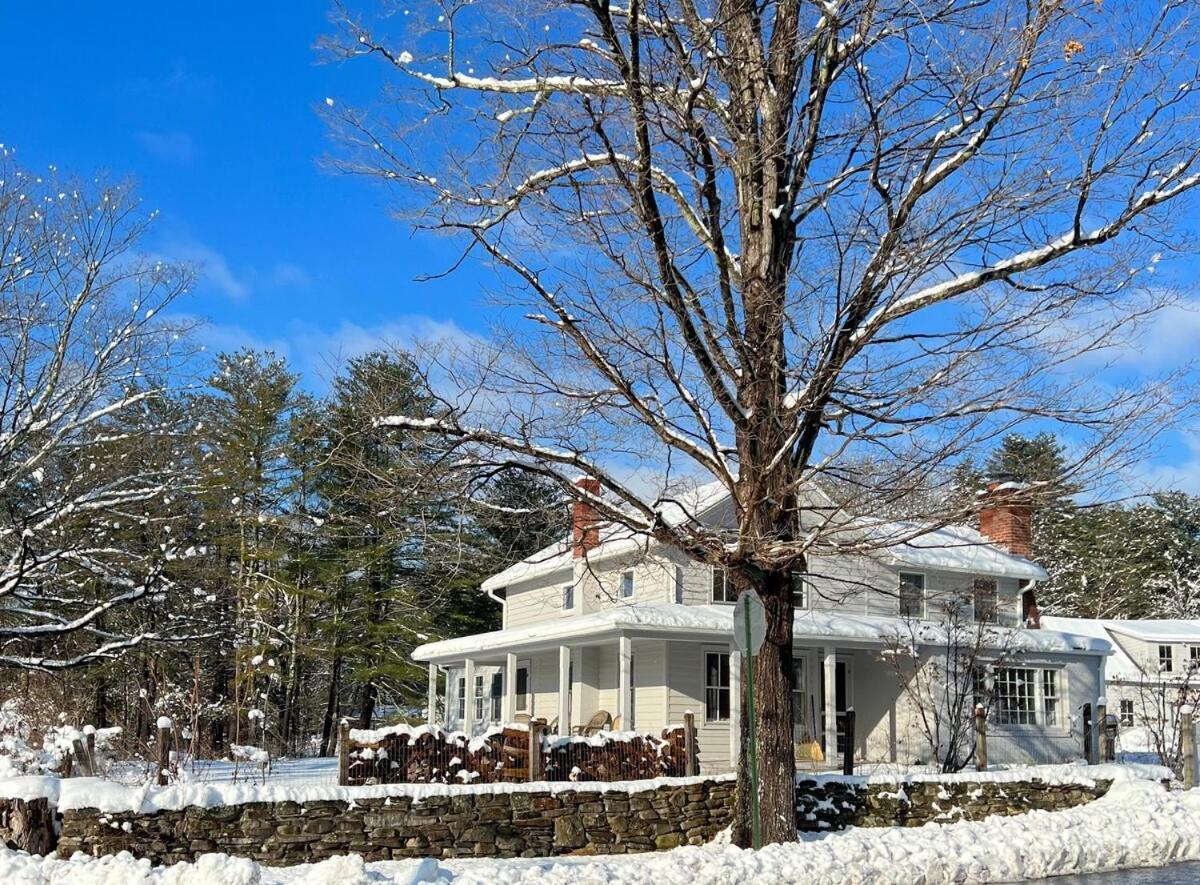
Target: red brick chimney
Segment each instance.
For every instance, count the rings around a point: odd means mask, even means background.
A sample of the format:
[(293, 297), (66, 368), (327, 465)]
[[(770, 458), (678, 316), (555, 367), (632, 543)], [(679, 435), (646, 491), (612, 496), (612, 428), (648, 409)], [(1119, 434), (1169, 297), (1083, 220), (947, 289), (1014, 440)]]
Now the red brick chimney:
[(992, 542), (1014, 554), (1025, 557), (1032, 557), (1032, 507), (1023, 493), (1026, 487), (1012, 482), (989, 484), (987, 491), (982, 494), (982, 505), (979, 515), (981, 533)]
[[(587, 501), (575, 501), (571, 507), (572, 541), (573, 554), (575, 558), (582, 558), (591, 550), (599, 546), (600, 538), (599, 529), (600, 517), (595, 507)], [(574, 483), (580, 489), (594, 496), (599, 496), (601, 489), (599, 480), (589, 477), (581, 477)]]

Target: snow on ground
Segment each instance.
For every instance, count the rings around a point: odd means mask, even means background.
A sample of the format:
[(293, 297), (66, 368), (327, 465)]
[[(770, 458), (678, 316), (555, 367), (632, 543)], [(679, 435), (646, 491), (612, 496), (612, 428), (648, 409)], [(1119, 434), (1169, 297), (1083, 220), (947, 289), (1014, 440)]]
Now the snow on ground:
[(0, 881), (20, 885), (125, 885), (353, 885), (436, 882), (464, 885), (508, 885), (512, 883), (661, 883), (665, 885), (723, 885), (737, 883), (870, 883), (874, 885), (965, 882), (1006, 882), (1200, 859), (1200, 790), (1169, 793), (1156, 784), (1125, 774), (1104, 798), (1074, 809), (917, 828), (853, 829), (838, 833), (804, 835), (802, 842), (753, 852), (726, 845), (682, 848), (657, 854), (517, 860), (462, 860), (439, 862), (431, 859), (365, 864), (357, 857), (336, 858), (316, 864), (278, 869), (220, 855), (206, 855), (196, 863), (157, 868), (126, 855), (104, 858), (43, 859), (0, 849)]

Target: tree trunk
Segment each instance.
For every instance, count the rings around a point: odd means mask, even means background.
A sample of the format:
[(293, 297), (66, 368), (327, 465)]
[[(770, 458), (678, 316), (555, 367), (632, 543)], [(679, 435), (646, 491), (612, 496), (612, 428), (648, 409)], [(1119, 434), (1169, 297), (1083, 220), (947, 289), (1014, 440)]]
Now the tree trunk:
[(323, 757), (330, 755), (331, 745), (338, 709), (338, 696), (340, 689), (340, 680), (341, 658), (340, 654), (335, 654), (332, 663), (325, 713), (323, 718), (320, 754)]
[[(795, 841), (795, 762), (792, 731), (793, 669), (791, 572), (787, 571), (757, 572), (749, 587), (757, 591), (764, 604), (767, 624), (766, 639), (754, 661), (759, 814), (763, 844)], [(735, 842), (745, 847), (751, 844), (751, 823), (749, 749), (750, 745), (746, 671), (743, 666), (741, 710), (742, 753), (738, 761), (738, 821), (734, 833)]]
[(359, 727), (366, 730), (371, 728), (378, 691), (373, 678), (365, 682), (362, 687), (362, 697), (359, 721)]

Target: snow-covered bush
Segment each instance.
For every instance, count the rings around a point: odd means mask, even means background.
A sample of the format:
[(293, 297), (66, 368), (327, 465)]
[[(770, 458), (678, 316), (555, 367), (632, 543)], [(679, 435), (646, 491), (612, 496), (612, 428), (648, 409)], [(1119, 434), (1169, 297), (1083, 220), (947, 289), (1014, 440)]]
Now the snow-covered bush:
[(20, 699), (11, 699), (0, 704), (0, 777), (27, 774), (50, 774), (60, 772), (65, 760), (72, 753), (75, 740), (85, 747), (89, 733), (95, 736), (95, 762), (97, 773), (105, 771), (112, 763), (110, 749), (122, 730), (116, 727), (96, 729), (91, 726), (77, 727), (65, 724), (37, 725), (26, 711)]

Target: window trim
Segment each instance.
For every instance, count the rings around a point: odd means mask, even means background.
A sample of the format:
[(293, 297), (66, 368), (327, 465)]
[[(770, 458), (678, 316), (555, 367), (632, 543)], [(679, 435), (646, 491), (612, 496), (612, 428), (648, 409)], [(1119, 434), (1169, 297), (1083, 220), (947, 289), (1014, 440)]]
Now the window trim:
[[(791, 577), (792, 585), (791, 591), (792, 597), (793, 609), (799, 611), (807, 611), (811, 610), (812, 604), (812, 587), (809, 581), (809, 576), (807, 572), (793, 572)], [(796, 583), (800, 584), (803, 601), (802, 605), (796, 605)]]
[[(897, 589), (899, 618), (911, 618), (917, 620), (926, 620), (928, 616), (928, 578), (926, 572), (904, 570), (898, 572), (898, 578)], [(919, 615), (905, 614), (903, 610), (903, 580), (904, 576), (919, 576), (921, 580), (921, 610)]]
[(1174, 649), (1172, 645), (1168, 644), (1158, 644), (1158, 673), (1174, 673)]
[[(702, 681), (705, 724), (728, 724), (732, 721), (733, 715), (732, 668), (732, 654), (728, 649), (722, 650), (718, 648), (706, 648), (702, 649), (703, 658)], [(723, 686), (719, 684), (721, 669), (719, 661), (717, 666), (718, 684), (710, 686), (708, 681), (709, 675), (709, 656), (725, 657), (725, 672), (727, 680), (727, 684)], [(709, 690), (717, 691), (717, 718), (710, 717), (709, 700)], [(729, 698), (728, 707), (728, 716), (720, 718), (720, 692), (726, 692)]]
[[(1009, 662), (989, 667), (989, 683), (990, 693), (989, 718), (998, 728), (1020, 730), (1036, 730), (1061, 734), (1067, 733), (1069, 729), (1069, 684), (1066, 667), (1060, 664)], [(1033, 673), (1031, 707), (1035, 719), (1031, 722), (1001, 721), (1002, 707), (999, 675), (1004, 670), (1025, 671)], [(1045, 673), (1053, 673), (1056, 692), (1056, 722), (1046, 723), (1046, 713), (1044, 683)]]
[(575, 608), (575, 586), (573, 582), (562, 586), (561, 591), (561, 611), (573, 611)]
[[(620, 572), (618, 594), (620, 599), (630, 599), (634, 597), (636, 593), (636, 577), (634, 568), (624, 569)], [(628, 584), (629, 592), (625, 593), (626, 583), (626, 578), (628, 578)]]
[(1118, 706), (1118, 721), (1121, 727), (1126, 728), (1132, 728), (1136, 726), (1136, 713), (1133, 700), (1129, 699), (1120, 699)]
[(710, 567), (711, 571), (710, 578), (710, 603), (721, 605), (733, 605), (737, 601), (734, 598), (716, 599), (715, 589), (716, 575), (719, 570), (722, 575), (722, 581), (723, 595), (728, 598), (732, 591), (732, 589), (727, 569), (715, 565)]

